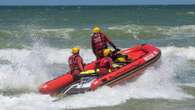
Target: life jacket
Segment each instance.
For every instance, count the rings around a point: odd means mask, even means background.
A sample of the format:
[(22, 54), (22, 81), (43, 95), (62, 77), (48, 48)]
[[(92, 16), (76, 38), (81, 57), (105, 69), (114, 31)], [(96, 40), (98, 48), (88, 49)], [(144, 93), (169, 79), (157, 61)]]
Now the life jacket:
[(79, 65), (77, 62), (77, 59), (81, 57), (78, 55), (72, 55), (69, 59), (68, 63), (69, 61), (69, 65), (71, 72), (75, 70), (80, 70)]
[(96, 51), (104, 49), (108, 47), (107, 44), (107, 40), (105, 39), (105, 35), (102, 33), (94, 33), (92, 39), (93, 44), (94, 46), (94, 50), (96, 50)]

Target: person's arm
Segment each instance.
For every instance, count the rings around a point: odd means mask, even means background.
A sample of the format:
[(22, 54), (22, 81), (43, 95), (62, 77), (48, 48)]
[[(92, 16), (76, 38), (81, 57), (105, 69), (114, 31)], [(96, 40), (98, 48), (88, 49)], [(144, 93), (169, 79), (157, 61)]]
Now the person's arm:
[(70, 56), (68, 59), (68, 67), (70, 73), (71, 71), (70, 60)]
[(93, 39), (92, 37), (94, 36), (92, 34), (91, 41), (91, 45), (93, 53), (95, 54), (95, 49)]
[(78, 64), (81, 71), (84, 71), (83, 59), (82, 58), (78, 58), (77, 61)]
[(107, 37), (104, 33), (102, 33), (104, 36), (106, 41), (116, 50), (117, 50), (117, 48), (114, 44), (110, 39), (111, 38)]

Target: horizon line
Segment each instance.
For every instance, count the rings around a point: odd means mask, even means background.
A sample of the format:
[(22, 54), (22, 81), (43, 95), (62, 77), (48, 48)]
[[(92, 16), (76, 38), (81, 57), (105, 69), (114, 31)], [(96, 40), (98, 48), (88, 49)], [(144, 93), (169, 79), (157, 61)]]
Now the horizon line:
[(119, 4), (121, 5), (114, 4), (111, 5), (111, 4), (100, 5), (102, 4), (98, 5), (93, 4), (89, 5), (49, 5), (51, 4), (43, 5), (44, 4), (40, 5), (26, 5), (28, 4), (24, 5), (20, 5), (16, 4), (18, 5), (0, 5), (1, 6), (71, 6), (69, 7), (74, 6), (191, 6), (195, 5), (195, 4)]

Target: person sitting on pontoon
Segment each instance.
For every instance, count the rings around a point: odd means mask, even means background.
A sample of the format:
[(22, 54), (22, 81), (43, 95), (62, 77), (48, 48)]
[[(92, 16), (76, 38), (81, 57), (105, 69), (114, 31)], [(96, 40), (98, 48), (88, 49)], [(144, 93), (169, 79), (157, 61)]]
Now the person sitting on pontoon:
[(80, 74), (80, 72), (84, 71), (84, 63), (82, 58), (79, 54), (80, 48), (78, 48), (74, 47), (73, 49), (72, 47), (72, 54), (74, 54), (70, 56), (68, 60), (70, 71), (70, 72), (74, 77), (74, 78), (78, 79), (78, 77)]

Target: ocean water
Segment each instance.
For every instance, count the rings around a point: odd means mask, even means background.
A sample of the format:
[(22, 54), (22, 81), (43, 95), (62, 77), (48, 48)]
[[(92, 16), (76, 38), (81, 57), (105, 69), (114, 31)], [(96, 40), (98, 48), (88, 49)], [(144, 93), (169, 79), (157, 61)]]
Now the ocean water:
[[(195, 5), (189, 6), (73, 6), (65, 7), (61, 6), (51, 7), (52, 6), (44, 7), (21, 6), (13, 7), (0, 6), (0, 110), (59, 110), (72, 109), (95, 110), (184, 110), (195, 110)], [(95, 59), (90, 47), (90, 40), (91, 28), (94, 26), (100, 26), (105, 33), (109, 36), (118, 47), (123, 48), (127, 48), (137, 44), (146, 43), (152, 43), (162, 50), (162, 58), (154, 65), (146, 70), (140, 78), (133, 82), (128, 82), (123, 85), (119, 85), (111, 88), (107, 87), (100, 88), (96, 91), (77, 95), (65, 98), (58, 102), (51, 102), (55, 98), (45, 95), (38, 94), (38, 88), (40, 84), (57, 76), (67, 72), (67, 60), (71, 53), (70, 52), (71, 47), (78, 46), (81, 48), (81, 55), (86, 63), (88, 63)]]

